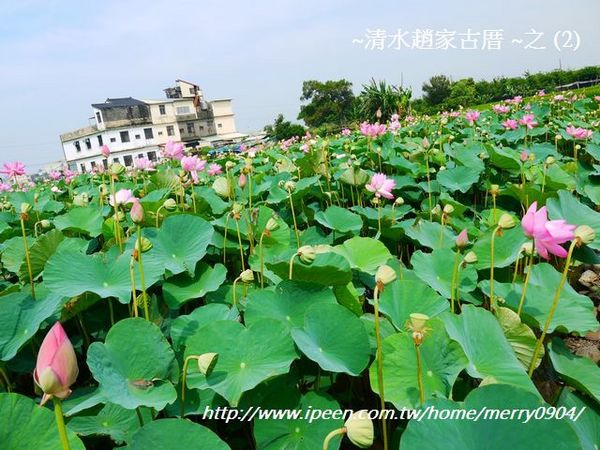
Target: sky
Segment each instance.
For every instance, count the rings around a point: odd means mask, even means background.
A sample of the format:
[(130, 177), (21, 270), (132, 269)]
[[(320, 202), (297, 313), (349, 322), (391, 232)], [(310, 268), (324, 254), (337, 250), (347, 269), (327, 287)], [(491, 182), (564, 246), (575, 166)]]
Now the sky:
[[(199, 84), (207, 99), (232, 98), (238, 132), (258, 131), (280, 113), (295, 121), (299, 111), (302, 81), (311, 79), (324, 80), (346, 78), (352, 82), (356, 93), (372, 78), (411, 87), (415, 96), (420, 96), (422, 83), (434, 74), (446, 74), (456, 80), (467, 76), (482, 79), (556, 69), (561, 65), (566, 69), (600, 64), (599, 0), (512, 0), (492, 1), (448, 0), (422, 1), (287, 0), (249, 1), (181, 0), (106, 0), (93, 2), (62, 0), (0, 0), (0, 161), (23, 160), (32, 172), (63, 157), (59, 134), (88, 125), (92, 104), (110, 97), (162, 98), (163, 90), (179, 78)], [(418, 30), (431, 30), (436, 45), (441, 45), (441, 36), (455, 34), (451, 44), (458, 48), (430, 49), (429, 33)], [(484, 30), (502, 30), (502, 42)], [(482, 45), (493, 46), (500, 43), (500, 50), (481, 49)], [(555, 34), (560, 31), (557, 41), (561, 51), (555, 49)], [(565, 47), (580, 41), (577, 50)], [(465, 48), (476, 44), (477, 50)]]

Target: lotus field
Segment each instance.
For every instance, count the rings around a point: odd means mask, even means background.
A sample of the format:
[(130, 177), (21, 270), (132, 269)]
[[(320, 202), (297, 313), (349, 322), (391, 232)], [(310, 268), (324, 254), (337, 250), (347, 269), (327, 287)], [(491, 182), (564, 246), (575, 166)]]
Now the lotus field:
[[(168, 142), (158, 162), (138, 158), (130, 169), (113, 162), (109, 147), (102, 148), (109, 164), (93, 173), (52, 172), (48, 178), (34, 183), (23, 181), (24, 166), (6, 156), (0, 193), (0, 449), (353, 449), (596, 449), (600, 440), (600, 325), (597, 317), (600, 258), (600, 99), (569, 95), (511, 99), (484, 111), (464, 110), (428, 117), (394, 117), (387, 123), (364, 123), (330, 136), (307, 136), (211, 156)], [(460, 411), (509, 410), (508, 416), (473, 419)], [(414, 410), (439, 412), (418, 419), (399, 415)], [(271, 411), (302, 411), (297, 417), (262, 414)], [(535, 417), (515, 414), (514, 410), (536, 411)], [(351, 411), (355, 414), (327, 416), (326, 412)]]

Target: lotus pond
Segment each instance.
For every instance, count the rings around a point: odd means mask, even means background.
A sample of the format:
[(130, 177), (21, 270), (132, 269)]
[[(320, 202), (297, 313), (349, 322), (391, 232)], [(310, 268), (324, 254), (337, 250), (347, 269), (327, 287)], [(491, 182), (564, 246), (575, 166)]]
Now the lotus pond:
[[(600, 119), (598, 98), (540, 96), (528, 102), (516, 97), (488, 111), (451, 112), (434, 117), (395, 117), (387, 124), (364, 124), (329, 137), (307, 136), (210, 158), (186, 152), (180, 144), (168, 143), (159, 162), (137, 160), (132, 169), (113, 164), (92, 174), (55, 173), (36, 183), (23, 183), (21, 165), (7, 161), (0, 189), (0, 448), (6, 449), (358, 449), (597, 449), (600, 442), (600, 324), (597, 317), (600, 281)], [(525, 421), (514, 415), (503, 420), (431, 417), (421, 420), (397, 416), (327, 418), (242, 416), (246, 411), (426, 410), (535, 410), (544, 406), (546, 417)], [(241, 413), (234, 421), (205, 414), (220, 408)]]

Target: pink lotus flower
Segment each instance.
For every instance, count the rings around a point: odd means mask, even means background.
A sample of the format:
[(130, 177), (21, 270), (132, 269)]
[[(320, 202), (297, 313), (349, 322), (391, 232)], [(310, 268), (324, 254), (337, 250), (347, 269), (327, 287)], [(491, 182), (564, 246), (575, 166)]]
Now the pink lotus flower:
[(174, 159), (181, 160), (184, 154), (184, 145), (181, 143), (175, 143), (170, 139), (165, 145), (165, 147), (161, 154), (162, 157), (169, 159)]
[[(109, 197), (109, 204), (114, 207), (123, 205), (133, 203), (137, 200), (130, 189), (121, 189), (116, 192), (114, 198), (111, 194)], [(115, 201), (116, 198), (116, 203)]]
[(393, 200), (394, 196), (391, 191), (393, 190), (396, 184), (394, 180), (386, 177), (386, 175), (382, 173), (376, 173), (371, 179), (370, 183), (366, 184), (365, 187), (368, 191), (373, 192), (377, 198), (383, 197), (387, 199)]
[(181, 163), (182, 169), (190, 173), (194, 182), (194, 183), (198, 183), (198, 177), (197, 172), (204, 170), (206, 165), (206, 161), (201, 159), (197, 156), (186, 156), (181, 158)]
[(537, 94), (539, 97), (540, 95), (540, 97), (545, 95), (545, 93), (546, 95), (545, 90), (541, 89), (543, 90), (539, 90)]
[(49, 331), (42, 343), (38, 353), (36, 366), (33, 375), (34, 380), (44, 393), (41, 403), (42, 406), (50, 399), (54, 397), (63, 399), (69, 396), (71, 392), (70, 387), (76, 380), (79, 371), (75, 352), (72, 345), (63, 328), (58, 321)]
[(478, 111), (471, 110), (467, 112), (466, 111), (465, 117), (467, 121), (468, 121), (470, 125), (474, 125), (474, 123), (478, 120), (480, 116), (480, 112)]
[(132, 204), (133, 202), (133, 204), (130, 211), (130, 216), (133, 222), (137, 224), (143, 222), (144, 218), (144, 211), (143, 207), (140, 202), (137, 198), (134, 198)]
[(0, 170), (0, 173), (4, 174), (10, 177), (14, 177), (18, 176), (25, 175), (25, 168), (24, 163), (17, 161), (10, 163), (3, 163), (3, 170)]
[(598, 96), (594, 96), (594, 100), (600, 102), (600, 95), (596, 95)]
[(525, 114), (524, 116), (519, 119), (519, 124), (525, 126), (530, 130), (537, 126), (538, 123), (535, 120), (535, 116), (532, 114)]
[(510, 107), (503, 105), (497, 104), (492, 107), (493, 111), (497, 113), (498, 114), (504, 114), (509, 112), (510, 111)]
[(351, 135), (351, 131), (347, 128), (344, 128), (341, 133), (343, 137), (344, 136), (349, 136)]
[(526, 150), (522, 150), (520, 154), (520, 160), (522, 163), (526, 162), (529, 158), (529, 152)]
[(566, 132), (575, 139), (582, 139), (582, 140), (590, 138), (592, 136), (593, 132), (592, 130), (588, 130), (580, 127), (575, 128), (575, 127), (571, 125), (566, 128)]
[(460, 116), (460, 112), (458, 111), (451, 111), (449, 114), (451, 118), (456, 118)]
[(239, 176), (238, 181), (238, 186), (243, 189), (246, 186), (247, 182), (247, 176), (243, 173), (242, 172)]
[(208, 168), (207, 172), (209, 176), (213, 176), (218, 175), (222, 173), (222, 168), (219, 164), (213, 163), (211, 163)]
[(136, 170), (149, 171), (154, 171), (155, 169), (154, 164), (151, 160), (146, 157), (139, 157), (134, 160), (134, 167)]
[(467, 245), (468, 245), (469, 240), (468, 239), (467, 229), (465, 227), (459, 234), (456, 238), (455, 243), (458, 248), (463, 248)]
[(310, 148), (308, 144), (306, 143), (305, 143), (300, 146), (300, 150), (304, 153), (308, 153)]
[(12, 189), (11, 185), (7, 183), (1, 182), (0, 180), (0, 193), (6, 192), (10, 192)]
[(377, 136), (385, 134), (386, 130), (386, 125), (377, 123), (373, 124), (369, 124), (368, 122), (363, 122), (360, 126), (360, 132), (364, 135), (370, 138), (376, 138)]
[(560, 94), (558, 94), (553, 97), (553, 99), (556, 101), (563, 101), (565, 99), (564, 95)]
[(62, 175), (59, 171), (54, 170), (49, 173), (50, 180), (51, 179), (55, 181), (59, 180), (62, 176)]
[(523, 99), (522, 96), (515, 96), (514, 98), (513, 96), (512, 103), (516, 105), (517, 105), (521, 103)]
[(518, 128), (518, 124), (517, 120), (513, 119), (508, 119), (501, 123), (506, 130), (514, 130)]
[(106, 158), (108, 158), (109, 157), (111, 152), (109, 148), (105, 143), (104, 145), (102, 145), (100, 150), (102, 155)]
[(544, 259), (549, 260), (549, 253), (565, 259), (567, 255), (567, 251), (560, 245), (574, 238), (575, 225), (567, 224), (565, 220), (553, 220), (549, 221), (547, 217), (547, 211), (545, 206), (537, 210), (537, 202), (533, 202), (526, 213), (522, 220), (522, 227), (526, 235), (534, 240), (535, 247), (537, 251)]

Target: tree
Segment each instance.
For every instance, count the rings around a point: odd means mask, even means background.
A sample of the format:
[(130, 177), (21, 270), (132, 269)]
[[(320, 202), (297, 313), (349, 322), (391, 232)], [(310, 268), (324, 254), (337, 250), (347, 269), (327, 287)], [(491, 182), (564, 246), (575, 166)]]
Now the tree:
[(279, 114), (272, 125), (270, 124), (264, 127), (264, 131), (266, 132), (268, 136), (278, 141), (283, 140), (289, 139), (295, 136), (303, 136), (305, 133), (305, 129), (302, 125), (290, 122), (285, 120), (283, 114)]
[(399, 86), (389, 85), (383, 80), (378, 82), (372, 79), (368, 85), (363, 85), (363, 89), (358, 98), (358, 103), (359, 119), (374, 122), (378, 121), (380, 122), (389, 121), (393, 114), (405, 115), (412, 95), (412, 91)]
[(446, 108), (452, 109), (456, 109), (460, 106), (466, 106), (475, 104), (479, 104), (477, 99), (475, 83), (473, 78), (466, 78), (453, 83), (450, 95), (444, 103)]
[(315, 80), (309, 80), (303, 82), (301, 101), (309, 102), (301, 106), (298, 118), (303, 120), (310, 127), (317, 127), (327, 124), (341, 125), (347, 122), (350, 118), (350, 112), (355, 99), (352, 89), (352, 83), (344, 79), (322, 82)]
[(423, 98), (428, 105), (437, 105), (442, 103), (450, 96), (452, 85), (452, 81), (446, 75), (435, 75), (430, 78), (428, 82), (423, 83), (422, 88), (424, 93)]

